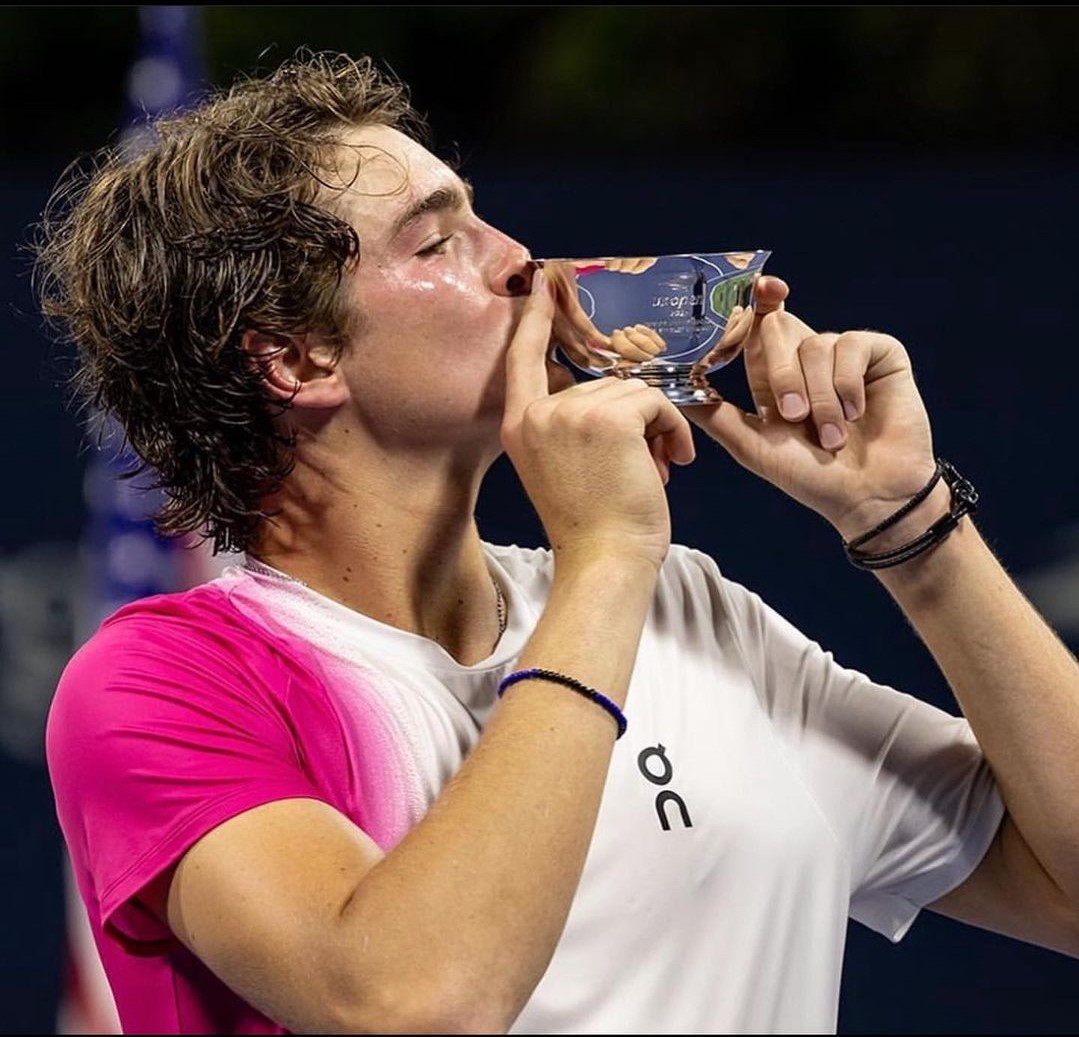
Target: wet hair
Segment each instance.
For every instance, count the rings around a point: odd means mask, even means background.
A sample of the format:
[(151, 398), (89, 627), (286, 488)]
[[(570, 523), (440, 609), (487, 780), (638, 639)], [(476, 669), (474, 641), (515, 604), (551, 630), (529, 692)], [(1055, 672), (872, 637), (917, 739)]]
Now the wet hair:
[(291, 470), (294, 440), (277, 421), (292, 402), (273, 393), (240, 342), (250, 329), (276, 336), (313, 331), (340, 354), (350, 330), (339, 290), (345, 270), (359, 258), (361, 242), (334, 202), (342, 187), (339, 147), (346, 132), (365, 125), (390, 125), (426, 145), (430, 134), (401, 82), (367, 58), (301, 50), (270, 73), (242, 76), (230, 88), (211, 91), (196, 106), (155, 119), (144, 142), (133, 148), (117, 142), (72, 165), (58, 181), (35, 232), (34, 279), (42, 314), (59, 339), (78, 347), (72, 390), (89, 412), (115, 418), (138, 460), (132, 474), (150, 472), (164, 502), (154, 520), (162, 535), (194, 534), (212, 542), (214, 552), (249, 549), (266, 517), (265, 504)]

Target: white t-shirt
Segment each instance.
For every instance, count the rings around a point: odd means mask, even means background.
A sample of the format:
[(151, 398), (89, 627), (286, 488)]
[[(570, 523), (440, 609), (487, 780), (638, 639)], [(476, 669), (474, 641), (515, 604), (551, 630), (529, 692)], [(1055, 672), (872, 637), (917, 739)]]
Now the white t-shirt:
[[(829, 1033), (836, 1029), (844, 941), (849, 916), (898, 942), (923, 906), (959, 885), (979, 863), (997, 831), (1005, 808), (967, 721), (843, 667), (745, 588), (722, 577), (713, 561), (701, 552), (675, 544), (663, 567), (626, 699), (627, 733), (615, 745), (594, 836), (581, 882), (553, 959), (512, 1033)], [(408, 815), (417, 821), (476, 742), (502, 677), (511, 671), (545, 604), (554, 565), (547, 550), (485, 545), (490, 568), (507, 597), (509, 625), (490, 659), (462, 667), (437, 644), (358, 614), (300, 585), (235, 568), (218, 578), (233, 604), (264, 624), (267, 617), (329, 659), (344, 685), (352, 667), (357, 682), (376, 680), (380, 697), (406, 742), (402, 755)], [(530, 694), (527, 683), (506, 694)]]

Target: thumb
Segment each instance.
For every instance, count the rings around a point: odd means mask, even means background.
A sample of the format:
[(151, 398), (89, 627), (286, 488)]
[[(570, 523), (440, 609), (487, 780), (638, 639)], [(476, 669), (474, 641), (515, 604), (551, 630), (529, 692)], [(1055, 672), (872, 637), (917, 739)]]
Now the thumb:
[(753, 286), (754, 306), (755, 313), (758, 321), (769, 313), (784, 309), (784, 304), (790, 293), (790, 287), (786, 282), (777, 277), (762, 274)]
[(738, 463), (752, 471), (757, 471), (756, 460), (760, 454), (763, 421), (756, 415), (746, 412), (728, 400), (723, 400), (719, 403), (688, 406), (682, 409), (688, 420), (721, 445)]
[(753, 288), (753, 320), (743, 348), (751, 354), (760, 341), (760, 325), (764, 318), (772, 313), (784, 310), (786, 300), (790, 293), (789, 284), (777, 277), (760, 275), (755, 282)]

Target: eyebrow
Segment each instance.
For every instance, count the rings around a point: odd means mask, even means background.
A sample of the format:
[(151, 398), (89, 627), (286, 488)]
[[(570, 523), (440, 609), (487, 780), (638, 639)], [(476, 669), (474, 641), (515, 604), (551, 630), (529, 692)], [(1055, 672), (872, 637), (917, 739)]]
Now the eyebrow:
[(412, 205), (395, 221), (390, 238), (396, 237), (417, 220), (427, 214), (448, 211), (458, 211), (473, 203), (474, 195), (472, 186), (467, 180), (461, 180), (460, 185), (440, 187)]

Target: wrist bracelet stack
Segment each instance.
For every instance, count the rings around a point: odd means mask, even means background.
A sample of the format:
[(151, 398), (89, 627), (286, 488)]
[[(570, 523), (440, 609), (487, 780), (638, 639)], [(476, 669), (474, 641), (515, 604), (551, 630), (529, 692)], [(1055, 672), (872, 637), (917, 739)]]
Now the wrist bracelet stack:
[[(963, 515), (974, 512), (977, 508), (979, 496), (973, 485), (959, 474), (949, 462), (938, 458), (935, 471), (929, 482), (898, 510), (865, 533), (843, 544), (848, 561), (859, 568), (869, 570), (883, 569), (903, 563), (933, 548), (945, 539), (957, 526)], [(928, 497), (934, 487), (942, 479), (951, 491), (950, 511), (928, 528), (924, 533), (905, 544), (887, 551), (874, 553), (863, 550), (863, 545), (897, 523)]]
[(618, 731), (616, 739), (621, 738), (627, 727), (626, 717), (616, 703), (601, 693), (572, 677), (550, 670), (539, 668), (532, 668), (514, 672), (505, 677), (499, 685), (497, 694), (500, 698), (507, 688), (519, 681), (533, 679), (543, 680), (563, 685), (590, 699), (610, 714), (617, 724)]

